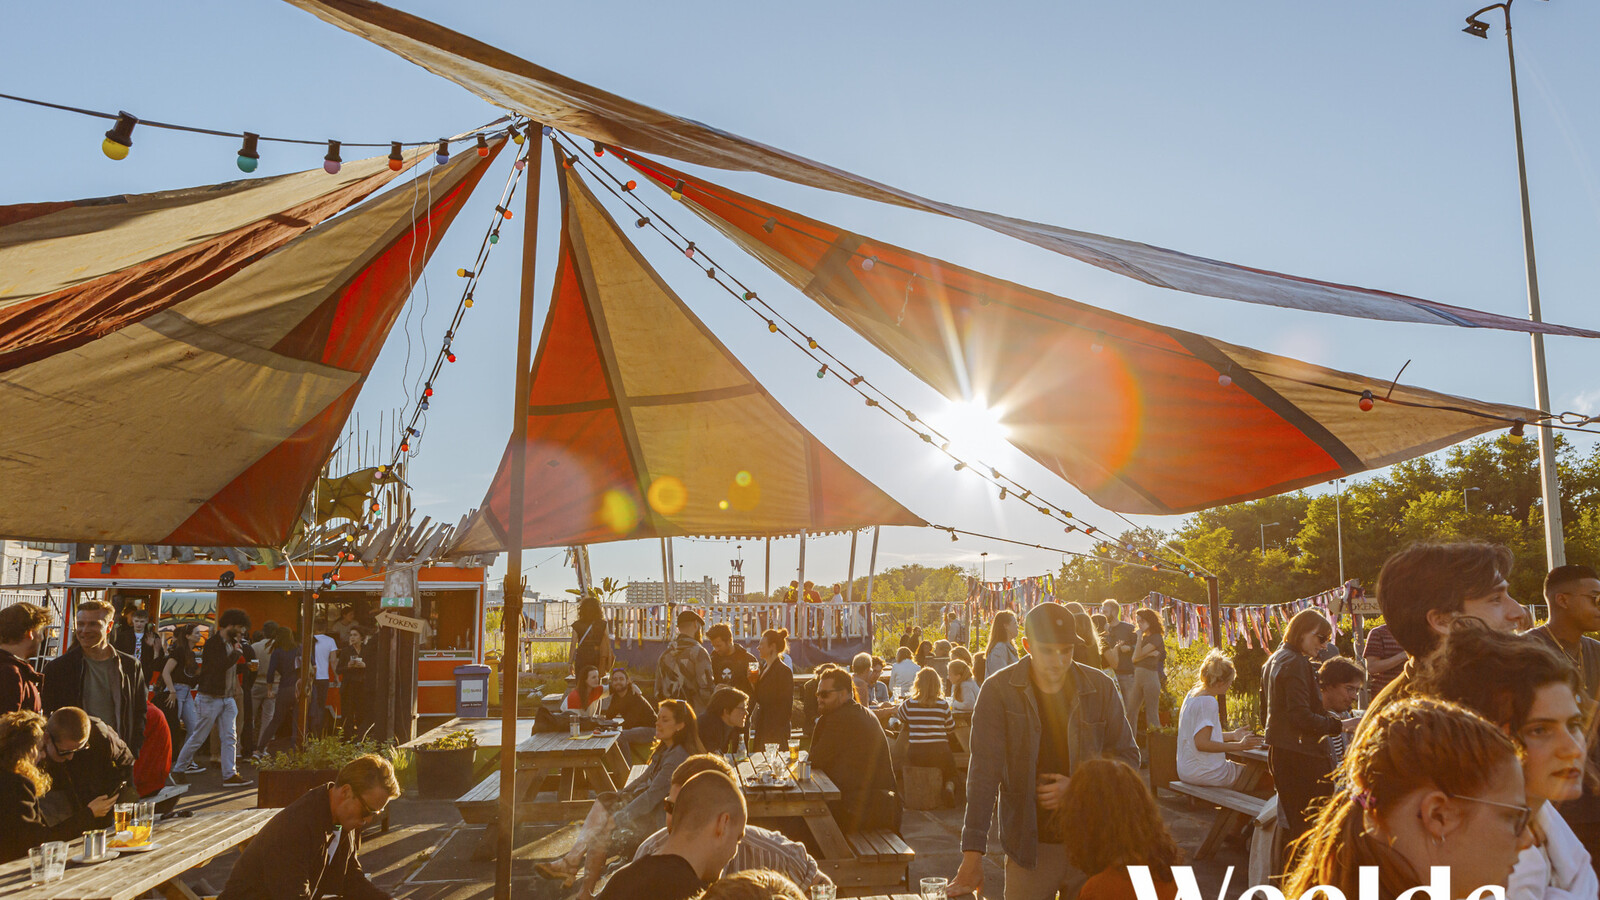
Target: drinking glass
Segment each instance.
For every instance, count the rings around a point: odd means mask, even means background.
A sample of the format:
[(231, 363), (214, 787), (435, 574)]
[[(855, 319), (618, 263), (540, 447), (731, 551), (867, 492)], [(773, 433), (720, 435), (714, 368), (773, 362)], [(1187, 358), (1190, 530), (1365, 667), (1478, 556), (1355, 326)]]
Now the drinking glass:
[(117, 803), (114, 807), (116, 831), (121, 832), (127, 832), (131, 830), (136, 812), (136, 803)]
[(776, 743), (766, 743), (764, 747), (768, 763), (776, 777), (779, 773), (780, 769), (782, 765), (779, 753), (780, 744)]
[(836, 885), (829, 883), (813, 885), (810, 889), (810, 896), (811, 900), (836, 900)]
[(70, 846), (65, 842), (56, 841), (44, 843), (40, 849), (45, 853), (45, 878), (47, 882), (59, 881), (63, 879)]
[(31, 884), (40, 885), (46, 883), (49, 879), (49, 870), (48, 853), (44, 846), (29, 849), (28, 853)]
[(923, 900), (947, 900), (948, 879), (941, 877), (926, 877), (920, 880), (920, 895)]
[(155, 801), (140, 801), (136, 805), (133, 828), (135, 845), (142, 845), (150, 843), (152, 837), (155, 818)]

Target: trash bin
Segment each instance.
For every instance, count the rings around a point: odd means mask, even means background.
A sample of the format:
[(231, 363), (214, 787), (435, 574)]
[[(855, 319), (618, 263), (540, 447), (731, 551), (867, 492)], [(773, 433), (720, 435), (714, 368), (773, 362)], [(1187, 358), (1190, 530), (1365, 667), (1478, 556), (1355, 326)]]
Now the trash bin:
[(491, 669), (488, 685), (488, 704), (491, 708), (500, 706), (501, 680), (501, 658), (499, 653), (491, 651), (486, 657), (486, 662)]
[(454, 671), (456, 686), (456, 717), (488, 717), (488, 682), (491, 671), (489, 666), (473, 664), (456, 667)]

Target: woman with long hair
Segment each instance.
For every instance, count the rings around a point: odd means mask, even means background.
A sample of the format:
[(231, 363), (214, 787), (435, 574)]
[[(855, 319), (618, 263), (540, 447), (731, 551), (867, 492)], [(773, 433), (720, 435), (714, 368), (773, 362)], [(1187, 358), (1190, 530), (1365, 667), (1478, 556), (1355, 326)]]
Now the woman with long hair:
[(1071, 865), (1090, 876), (1078, 893), (1078, 900), (1127, 900), (1136, 896), (1128, 866), (1147, 866), (1158, 899), (1172, 900), (1178, 891), (1171, 868), (1182, 862), (1182, 854), (1165, 825), (1157, 805), (1138, 773), (1122, 760), (1088, 759), (1074, 771), (1058, 814), (1066, 822), (1093, 823), (1093, 827), (1065, 828), (1064, 849)]
[(759, 747), (776, 743), (786, 750), (789, 746), (793, 699), (793, 670), (782, 659), (788, 648), (788, 629), (767, 629), (763, 634), (758, 645), (758, 653), (761, 660), (760, 673), (754, 687), (755, 720), (753, 730), (754, 743)]
[(665, 801), (670, 791), (672, 772), (690, 756), (706, 752), (700, 740), (696, 715), (687, 702), (668, 698), (660, 703), (657, 714), (656, 743), (646, 770), (620, 791), (603, 793), (590, 808), (581, 829), (568, 853), (552, 862), (536, 864), (536, 871), (543, 877), (560, 880), (569, 887), (582, 873), (585, 877), (581, 896), (590, 896), (604, 870), (605, 861), (614, 850), (623, 849), (628, 857), (643, 839), (665, 825)]
[(602, 673), (611, 669), (610, 647), (606, 621), (597, 590), (592, 589), (578, 600), (576, 615), (573, 621), (569, 657), (573, 672), (578, 675), (587, 667), (593, 667)]
[(1136, 719), (1142, 705), (1147, 729), (1152, 731), (1160, 727), (1159, 716), (1159, 699), (1162, 692), (1161, 673), (1166, 656), (1163, 626), (1158, 612), (1148, 608), (1140, 608), (1134, 614), (1139, 634), (1132, 656), (1134, 669), (1133, 688), (1126, 707), (1130, 720)]
[(1454, 623), (1440, 647), (1423, 663), (1410, 684), (1417, 693), (1462, 704), (1487, 719), (1510, 737), (1520, 757), (1527, 805), (1535, 810), (1531, 828), (1535, 844), (1523, 851), (1505, 886), (1509, 900), (1600, 896), (1600, 881), (1591, 865), (1590, 854), (1555, 806), (1581, 796), (1588, 748), (1579, 674), (1566, 656), (1538, 638), (1495, 632), (1475, 618), (1462, 618)]
[(1523, 777), (1514, 743), (1501, 730), (1477, 714), (1456, 704), (1425, 697), (1410, 697), (1372, 713), (1341, 767), (1338, 788), (1296, 850), (1297, 863), (1285, 875), (1283, 895), (1300, 897), (1316, 885), (1329, 885), (1347, 897), (1368, 896), (1361, 888), (1361, 868), (1377, 869), (1377, 900), (1392, 900), (1427, 881), (1431, 866), (1449, 867), (1453, 897), (1471, 897), (1483, 885), (1505, 885), (1520, 852), (1534, 841), (1527, 826), (1534, 812), (1526, 804)]
[(1262, 709), (1266, 717), (1265, 734), (1269, 755), (1269, 768), (1276, 784), (1279, 802), (1279, 828), (1286, 846), (1300, 836), (1308, 825), (1307, 814), (1313, 803), (1333, 791), (1328, 776), (1332, 769), (1331, 758), (1322, 740), (1325, 736), (1354, 731), (1360, 719), (1342, 720), (1325, 710), (1312, 660), (1332, 636), (1332, 624), (1316, 609), (1304, 609), (1290, 619), (1282, 646), (1268, 659), (1262, 670)]
[(951, 743), (954, 726), (951, 704), (943, 697), (941, 681), (936, 671), (930, 667), (923, 667), (915, 678), (911, 697), (901, 702), (893, 715), (904, 724), (908, 746), (906, 762), (911, 766), (940, 769), (945, 789), (953, 802), (955, 763)]
[(1098, 669), (1102, 663), (1103, 648), (1096, 634), (1090, 615), (1080, 609), (1071, 613), (1075, 629), (1074, 654), (1074, 661)]
[(722, 685), (714, 693), (704, 715), (699, 717), (698, 724), (701, 742), (708, 752), (722, 754), (732, 753), (745, 732), (748, 715), (748, 696), (740, 689)]
[(1009, 610), (1001, 610), (995, 614), (992, 622), (986, 652), (987, 661), (985, 678), (992, 677), (1002, 669), (1018, 662), (1020, 658), (1014, 642), (1018, 637), (1018, 625), (1015, 613)]
[(58, 836), (47, 824), (39, 807), (39, 800), (50, 790), (51, 778), (38, 766), (45, 738), (45, 717), (30, 710), (19, 710), (0, 715), (0, 861), (10, 861), (26, 856), (29, 849)]
[(175, 628), (171, 647), (160, 676), (164, 691), (163, 705), (168, 716), (176, 715), (186, 735), (194, 729), (198, 715), (193, 696), (198, 687), (199, 667), (195, 650), (198, 639), (193, 623), (185, 623)]
[(295, 632), (287, 627), (279, 625), (275, 634), (273, 651), (269, 659), (265, 677), (269, 684), (277, 677), (276, 702), (271, 720), (258, 739), (258, 757), (266, 756), (269, 743), (273, 741), (286, 722), (291, 723), (292, 738), (297, 744), (300, 738), (299, 718), (295, 715), (297, 704), (295, 700), (298, 683), (301, 658), (300, 648)]
[(950, 701), (953, 710), (970, 712), (975, 706), (980, 685), (974, 680), (970, 665), (961, 659), (953, 658), (948, 663), (950, 686)]
[(1243, 728), (1228, 732), (1222, 730), (1220, 718), (1220, 698), (1226, 695), (1236, 678), (1236, 670), (1232, 662), (1220, 649), (1211, 649), (1197, 670), (1194, 686), (1183, 701), (1179, 714), (1176, 763), (1179, 779), (1185, 783), (1203, 786), (1231, 787), (1245, 774), (1245, 766), (1227, 759), (1227, 752), (1259, 748), (1264, 741)]
[(562, 706), (564, 710), (573, 711), (592, 717), (598, 716), (604, 693), (604, 688), (600, 670), (589, 664), (580, 670), (574, 687), (564, 699)]

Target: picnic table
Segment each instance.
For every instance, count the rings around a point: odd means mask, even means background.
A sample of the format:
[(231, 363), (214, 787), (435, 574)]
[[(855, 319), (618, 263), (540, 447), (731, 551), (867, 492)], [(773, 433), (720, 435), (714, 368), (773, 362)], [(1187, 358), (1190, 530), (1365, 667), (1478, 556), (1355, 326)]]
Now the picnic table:
[[(583, 820), (595, 800), (587, 794), (620, 790), (626, 783), (631, 769), (618, 744), (619, 732), (596, 735), (586, 731), (576, 740), (565, 731), (530, 734), (518, 742), (516, 750), (517, 781), (521, 795), (516, 802), (517, 823), (563, 823)], [(495, 770), (455, 803), (465, 822), (489, 825), (474, 855), (492, 854), (498, 835), (500, 772)], [(548, 779), (555, 779), (555, 801), (540, 801), (536, 799)]]
[[(196, 814), (187, 818), (158, 821), (153, 834), (155, 849), (140, 853), (124, 853), (117, 858), (91, 865), (68, 864), (63, 880), (33, 887), (27, 858), (0, 864), (0, 895), (17, 900), (132, 900), (154, 889), (174, 900), (187, 900), (198, 897), (183, 880), (184, 875), (226, 852), (249, 841), (277, 813), (277, 809), (250, 809)], [(69, 856), (82, 855), (82, 837), (71, 842)]]
[[(497, 716), (490, 718), (452, 718), (438, 726), (401, 745), (402, 749), (414, 749), (428, 742), (458, 730), (467, 730), (473, 733), (478, 747), (497, 749), (501, 747), (502, 725), (501, 719)], [(516, 719), (516, 740), (520, 742), (533, 734), (535, 719), (531, 716)]]
[(841, 799), (841, 792), (826, 774), (813, 767), (809, 778), (780, 786), (757, 784), (754, 762), (746, 758), (738, 762), (735, 769), (748, 810), (748, 819), (752, 824), (777, 826), (780, 820), (802, 819), (815, 847), (819, 867), (837, 886), (851, 888), (905, 885), (914, 852), (896, 833), (884, 831), (865, 831), (847, 835), (835, 819), (827, 803)]

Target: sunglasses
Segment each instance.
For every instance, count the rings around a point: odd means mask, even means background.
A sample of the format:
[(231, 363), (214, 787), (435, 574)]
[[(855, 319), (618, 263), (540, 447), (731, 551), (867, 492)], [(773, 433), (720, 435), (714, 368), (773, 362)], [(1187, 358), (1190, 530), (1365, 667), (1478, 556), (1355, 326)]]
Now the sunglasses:
[(1513, 804), (1476, 797), (1451, 794), (1446, 791), (1446, 796), (1456, 800), (1463, 800), (1501, 808), (1516, 811), (1519, 815), (1512, 833), (1519, 835), (1526, 829), (1535, 811), (1526, 805)]
[(55, 740), (53, 736), (47, 734), (48, 739), (56, 755), (64, 759), (69, 759), (73, 757), (75, 753), (83, 748), (79, 746), (69, 750), (63, 750)]

